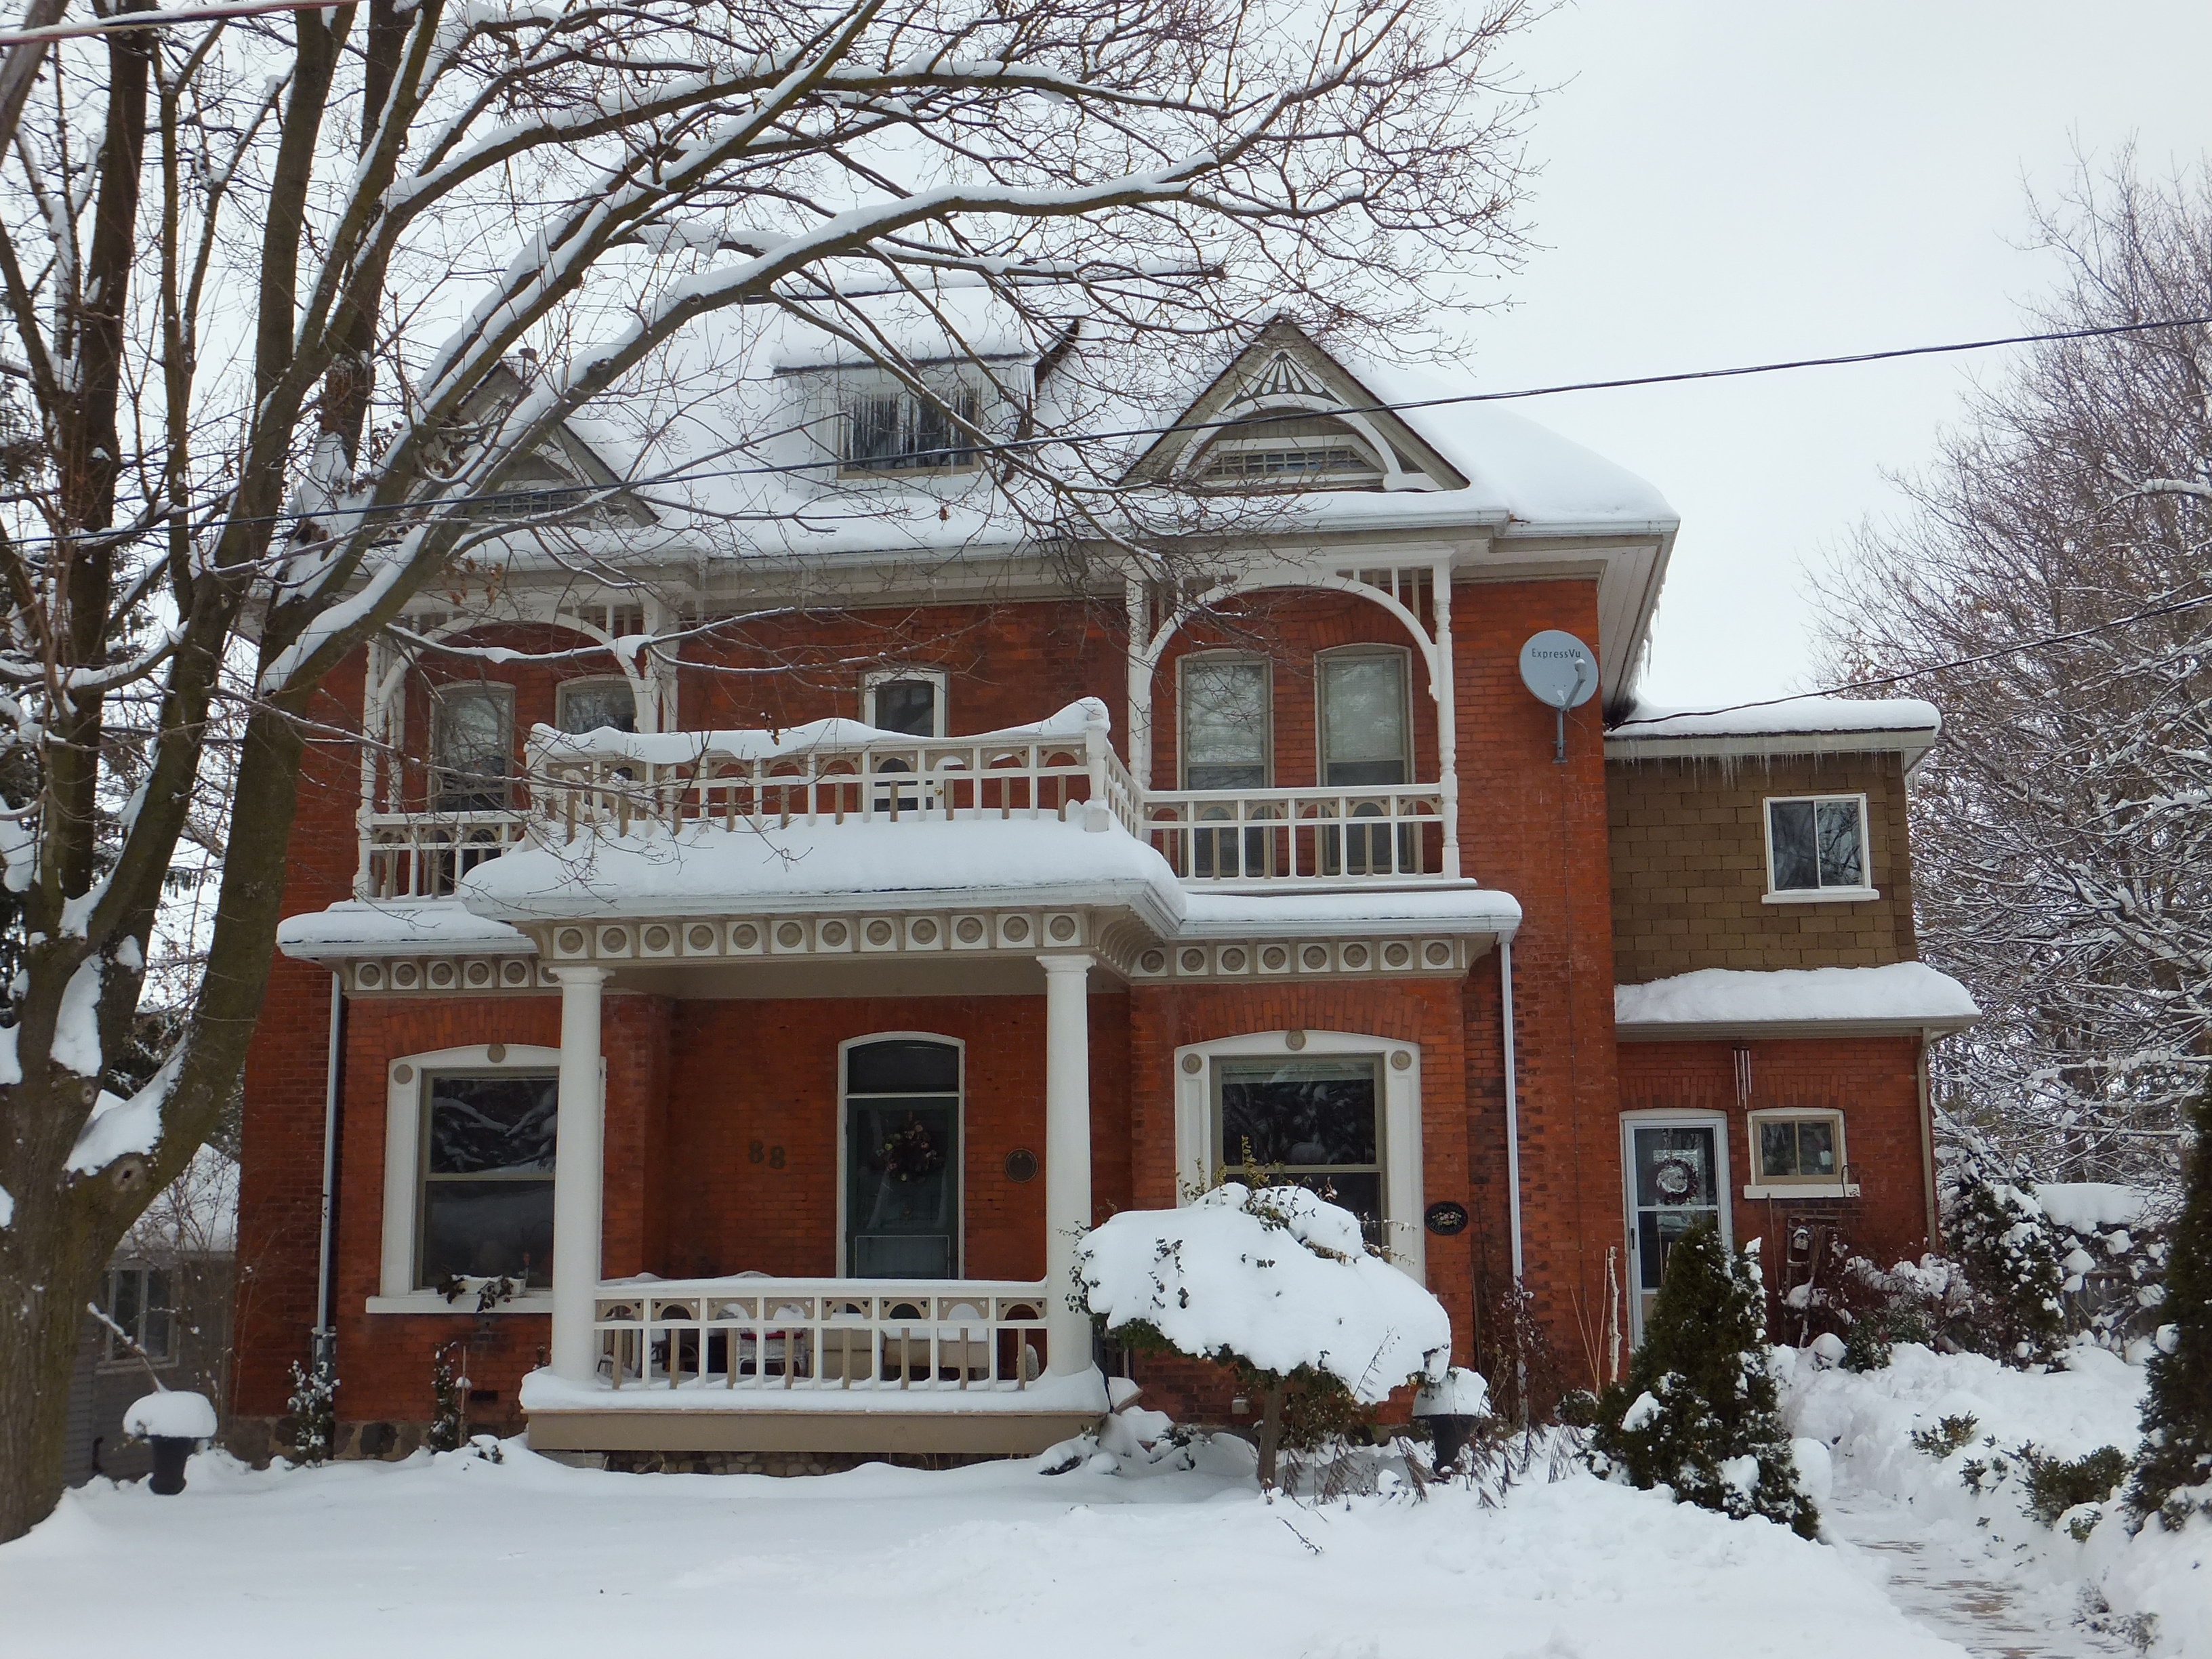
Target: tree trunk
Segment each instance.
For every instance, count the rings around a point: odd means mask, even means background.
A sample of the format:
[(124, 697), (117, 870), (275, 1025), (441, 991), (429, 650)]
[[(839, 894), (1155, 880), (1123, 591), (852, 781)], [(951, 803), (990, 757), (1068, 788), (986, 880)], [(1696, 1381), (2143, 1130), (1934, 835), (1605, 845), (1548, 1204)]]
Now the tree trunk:
[(1281, 1378), (1271, 1378), (1265, 1386), (1262, 1396), (1262, 1410), (1258, 1443), (1258, 1480), (1263, 1492), (1273, 1492), (1276, 1485), (1285, 1386)]

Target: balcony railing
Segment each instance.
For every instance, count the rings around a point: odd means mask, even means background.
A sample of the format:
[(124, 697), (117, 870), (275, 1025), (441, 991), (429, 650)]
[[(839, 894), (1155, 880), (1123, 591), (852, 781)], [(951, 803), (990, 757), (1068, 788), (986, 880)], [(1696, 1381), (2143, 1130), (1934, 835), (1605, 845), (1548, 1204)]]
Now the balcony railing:
[(1344, 789), (1147, 792), (1143, 795), (1144, 834), (1183, 880), (1196, 883), (1237, 881), (1329, 881), (1431, 877), (1447, 872), (1444, 793), (1441, 784)]
[(482, 811), (441, 813), (382, 812), (368, 815), (362, 826), (361, 897), (386, 901), (451, 896), (459, 878), (477, 865), (521, 844), (526, 836), (524, 816), (515, 811)]
[(1042, 1373), (1046, 1357), (1047, 1286), (1027, 1282), (811, 1279), (744, 1276), (731, 1279), (653, 1281), (600, 1288), (596, 1308), (601, 1372), (615, 1388), (705, 1388), (739, 1393), (800, 1390), (820, 1393), (1023, 1391)]
[(590, 831), (626, 834), (651, 824), (672, 830), (694, 822), (760, 830), (829, 823), (1073, 817), (1078, 811), (1103, 812), (1139, 834), (1136, 786), (1109, 744), (1103, 709), (1079, 704), (1032, 726), (952, 738), (916, 738), (830, 721), (776, 737), (755, 732), (678, 733), (645, 738), (604, 732), (577, 738), (540, 730), (530, 744), (532, 811), (541, 836), (563, 841)]

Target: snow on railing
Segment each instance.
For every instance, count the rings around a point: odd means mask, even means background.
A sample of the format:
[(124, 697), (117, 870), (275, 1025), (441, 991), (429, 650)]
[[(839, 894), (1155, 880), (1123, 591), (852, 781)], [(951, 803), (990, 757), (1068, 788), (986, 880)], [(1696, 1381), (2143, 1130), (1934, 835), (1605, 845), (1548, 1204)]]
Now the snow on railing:
[(526, 837), (526, 817), (512, 810), (459, 812), (377, 812), (363, 816), (357, 898), (392, 900), (447, 896), (454, 892), (457, 880), (475, 866), (522, 844)]
[(1439, 784), (1344, 788), (1152, 792), (1143, 794), (1144, 834), (1182, 878), (1191, 881), (1286, 880), (1326, 881), (1455, 874), (1445, 868), (1443, 788)]
[(605, 1285), (596, 1294), (601, 1372), (615, 1389), (702, 1387), (736, 1391), (1021, 1391), (1043, 1373), (1048, 1289), (1042, 1282), (784, 1279), (746, 1274), (734, 1278)]
[(651, 825), (671, 830), (695, 822), (757, 830), (831, 823), (1054, 817), (1066, 819), (1082, 811), (1094, 828), (1117, 820), (1133, 835), (1140, 832), (1137, 789), (1110, 744), (1103, 705), (1087, 699), (1030, 726), (959, 738), (917, 738), (836, 720), (819, 721), (781, 734), (754, 731), (680, 732), (643, 737), (604, 731), (574, 737), (540, 727), (531, 740), (527, 770), (538, 833), (550, 840), (572, 840), (580, 832), (629, 833)]

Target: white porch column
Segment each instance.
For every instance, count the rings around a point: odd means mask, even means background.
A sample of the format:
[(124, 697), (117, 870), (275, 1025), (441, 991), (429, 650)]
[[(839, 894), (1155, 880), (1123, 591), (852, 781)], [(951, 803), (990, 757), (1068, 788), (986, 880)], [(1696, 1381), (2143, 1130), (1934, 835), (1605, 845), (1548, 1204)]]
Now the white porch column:
[(604, 1104), (601, 1047), (602, 993), (608, 972), (599, 968), (574, 967), (551, 969), (562, 991), (555, 1193), (550, 1369), (564, 1380), (585, 1383), (595, 1377), (599, 1354), (595, 1332), (596, 1292), (600, 1280), (604, 1165)]
[(1048, 1369), (1054, 1375), (1081, 1373), (1092, 1366), (1091, 1322), (1088, 1316), (1068, 1307), (1077, 1235), (1091, 1223), (1090, 1086), (1087, 1014), (1087, 976), (1095, 959), (1086, 955), (1040, 957), (1046, 977), (1046, 1116), (1045, 1150), (1047, 1249), (1046, 1252)]

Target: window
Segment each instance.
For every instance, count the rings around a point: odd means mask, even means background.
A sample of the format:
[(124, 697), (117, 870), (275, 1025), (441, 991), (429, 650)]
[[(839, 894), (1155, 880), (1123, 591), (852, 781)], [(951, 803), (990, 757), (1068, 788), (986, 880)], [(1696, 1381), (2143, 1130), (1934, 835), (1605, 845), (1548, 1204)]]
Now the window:
[(972, 434), (981, 403), (975, 387), (959, 386), (922, 396), (903, 390), (857, 395), (848, 399), (844, 407), (845, 444), (843, 463), (846, 471), (963, 469), (976, 464)]
[(1842, 1114), (1835, 1112), (1762, 1112), (1751, 1115), (1754, 1187), (1804, 1188), (1815, 1186), (1841, 1188), (1845, 1175)]
[[(1205, 653), (1182, 658), (1180, 673), (1182, 773), (1185, 788), (1201, 791), (1266, 788), (1271, 777), (1272, 695), (1269, 665), (1262, 659)], [(1200, 878), (1261, 877), (1269, 873), (1274, 833), (1267, 829), (1194, 829), (1184, 873)], [(1235, 820), (1238, 809), (1230, 804), (1202, 804), (1192, 814), (1195, 820)]]
[(110, 1323), (103, 1328), (103, 1358), (109, 1361), (136, 1361), (132, 1343), (151, 1361), (161, 1362), (172, 1358), (175, 1327), (172, 1275), (164, 1269), (143, 1267), (113, 1268), (107, 1274), (101, 1310)]
[(563, 681), (557, 686), (556, 695), (556, 724), (561, 732), (574, 735), (605, 729), (629, 733), (635, 731), (636, 703), (629, 680), (610, 677)]
[(513, 764), (513, 692), (505, 686), (441, 688), (434, 695), (432, 810), (441, 812), (493, 811), (507, 810)]
[(946, 734), (945, 675), (940, 671), (899, 669), (869, 675), (864, 685), (864, 721), (878, 729), (924, 738), (938, 738)]
[(1202, 482), (1219, 487), (1297, 488), (1303, 487), (1341, 488), (1376, 483), (1383, 472), (1366, 443), (1342, 422), (1328, 416), (1298, 414), (1230, 425), (1206, 452), (1198, 468)]
[(1859, 795), (1768, 799), (1766, 805), (1770, 894), (1871, 896), (1868, 877), (1865, 797)]
[(510, 1073), (430, 1074), (423, 1085), (422, 1201), (416, 1286), (435, 1289), (451, 1277), (510, 1277), (533, 1287), (550, 1285), (558, 1091), (557, 1073)]
[(1249, 1162), (1315, 1191), (1358, 1216), (1371, 1244), (1386, 1243), (1378, 1066), (1373, 1056), (1289, 1057), (1216, 1060), (1216, 1166), (1233, 1173)]
[(1329, 787), (1402, 785), (1408, 781), (1407, 658), (1404, 652), (1394, 649), (1329, 652), (1319, 660), (1322, 782)]
[(958, 1275), (961, 1253), (961, 1048), (943, 1039), (916, 1036), (885, 1037), (849, 1043), (844, 1049), (844, 1272), (854, 1277), (943, 1279)]

